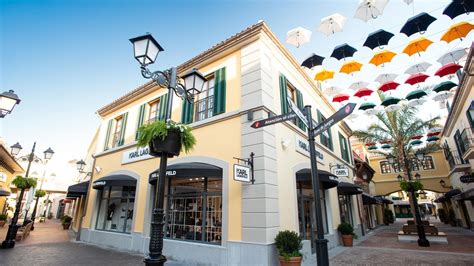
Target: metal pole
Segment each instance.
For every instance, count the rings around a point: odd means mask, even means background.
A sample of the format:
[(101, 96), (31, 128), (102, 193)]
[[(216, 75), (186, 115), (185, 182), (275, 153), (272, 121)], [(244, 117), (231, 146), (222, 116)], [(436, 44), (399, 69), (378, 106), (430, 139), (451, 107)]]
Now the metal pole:
[[(31, 215), (32, 225), (30, 230), (32, 231), (34, 230), (34, 226), (35, 222), (37, 209), (39, 198), (40, 197), (36, 197), (36, 200), (35, 205), (33, 211)], [(41, 181), (39, 190), (42, 190), (42, 188), (44, 181), (46, 173), (46, 168), (43, 173), (43, 176)], [(48, 162), (48, 161), (47, 159), (45, 162), (45, 166)]]
[[(26, 189), (22, 188), (20, 194), (20, 195), (16, 204), (16, 208), (14, 214), (14, 215), (9, 226), (5, 240), (2, 243), (2, 248), (6, 249), (13, 248), (15, 245), (15, 241), (18, 228), (17, 223), (23, 197), (25, 190)], [(33, 160), (36, 143), (35, 141), (31, 152), (29, 156), (29, 161), (26, 172), (25, 177), (26, 178), (28, 177), (31, 165), (31, 163)], [(25, 218), (26, 220), (26, 215)]]
[(166, 120), (170, 120), (171, 118), (172, 111), (173, 97), (173, 91), (175, 87), (176, 89), (177, 79), (177, 71), (176, 67), (172, 67), (170, 70), (170, 77), (168, 89), (168, 101), (166, 111), (166, 116), (165, 114)]
[[(417, 199), (415, 194), (415, 190), (410, 186), (409, 188), (410, 196), (413, 200), (415, 216), (417, 228), (417, 232), (419, 237), (418, 241), (418, 245), (421, 247), (428, 247), (431, 245), (430, 244), (426, 237), (423, 225), (421, 223), (421, 219), (419, 211)], [(410, 167), (409, 163), (410, 163), (406, 156), (405, 150), (404, 148), (402, 149), (403, 153), (403, 158), (406, 170), (407, 170), (408, 179), (411, 184), (412, 180), (412, 179)]]
[(312, 132), (313, 126), (311, 111), (311, 106), (305, 106), (306, 116), (308, 123), (308, 139), (310, 150), (311, 171), (312, 181), (312, 185), (315, 203), (314, 205), (314, 209), (316, 216), (317, 238), (315, 241), (317, 261), (317, 266), (329, 266), (328, 248), (327, 246), (328, 240), (324, 238), (324, 234), (321, 203), (320, 199), (319, 180), (317, 166), (316, 152), (315, 145), (315, 138), (313, 130)]

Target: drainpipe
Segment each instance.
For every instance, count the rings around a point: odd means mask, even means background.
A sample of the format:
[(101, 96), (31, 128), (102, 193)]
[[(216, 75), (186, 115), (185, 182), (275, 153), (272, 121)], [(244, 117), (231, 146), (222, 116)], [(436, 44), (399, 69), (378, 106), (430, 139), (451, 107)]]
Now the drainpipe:
[(81, 209), (80, 211), (81, 211), (76, 237), (76, 241), (80, 241), (81, 234), (82, 228), (82, 223), (87, 211), (87, 207), (89, 198), (90, 192), (92, 188), (92, 184), (94, 172), (96, 161), (96, 159), (94, 155), (92, 155), (93, 161), (91, 173), (89, 181), (89, 185), (86, 196), (84, 204)]

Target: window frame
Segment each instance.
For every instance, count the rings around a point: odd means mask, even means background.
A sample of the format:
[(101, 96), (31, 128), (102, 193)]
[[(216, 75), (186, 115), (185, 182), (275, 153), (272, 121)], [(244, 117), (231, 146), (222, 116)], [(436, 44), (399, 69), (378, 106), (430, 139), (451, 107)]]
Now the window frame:
[[(383, 160), (379, 162), (380, 170), (381, 170), (381, 174), (392, 174), (393, 172), (393, 170), (390, 164), (387, 160)], [(385, 165), (387, 165), (387, 167), (385, 167), (385, 169), (389, 169), (388, 170), (388, 171), (386, 170), (384, 171), (384, 164)]]
[[(436, 168), (434, 161), (433, 156), (427, 155), (425, 155), (421, 164), (422, 165), (422, 169), (425, 171), (435, 170)], [(432, 166), (431, 168), (427, 168), (426, 166), (426, 162), (429, 157), (429, 161), (431, 161), (430, 165)]]
[[(214, 116), (214, 98), (216, 83), (215, 85), (216, 77), (214, 72), (206, 76), (206, 82), (204, 83), (204, 87), (201, 93), (199, 93), (197, 98), (194, 102), (194, 107), (193, 122), (203, 121)], [(205, 108), (199, 112), (200, 105), (203, 101)], [(213, 87), (209, 87), (209, 84), (212, 79), (213, 83)], [(200, 118), (200, 114), (204, 114), (203, 118)], [(212, 88), (212, 94), (208, 93)], [(201, 96), (205, 95), (205, 97)]]
[(112, 148), (119, 147), (120, 145), (121, 136), (122, 132), (122, 125), (124, 121), (124, 116), (123, 114), (114, 118), (114, 129), (112, 133), (111, 131), (112, 137), (111, 149)]
[[(339, 131), (338, 133), (340, 141), (340, 146), (341, 156), (343, 160), (350, 164), (350, 159), (349, 150), (350, 150), (346, 139), (344, 135), (342, 135)], [(344, 146), (345, 144), (345, 148)]]
[[(332, 138), (332, 136), (331, 127), (325, 131), (320, 134), (320, 143), (327, 148), (332, 151), (334, 151), (334, 144)], [(326, 120), (325, 116), (318, 110), (318, 122), (321, 123)], [(327, 136), (323, 134), (326, 132), (327, 134)], [(349, 159), (346, 161), (348, 162), (351, 160)], [(339, 132), (338, 132), (339, 134), (341, 133)]]
[[(159, 120), (160, 110), (161, 102), (160, 97), (157, 98), (147, 103), (148, 110), (148, 114), (146, 122), (145, 122), (146, 124), (154, 122), (158, 120)], [(153, 118), (152, 116), (152, 112), (153, 113), (155, 114)], [(151, 107), (155, 106), (155, 108), (154, 109)]]

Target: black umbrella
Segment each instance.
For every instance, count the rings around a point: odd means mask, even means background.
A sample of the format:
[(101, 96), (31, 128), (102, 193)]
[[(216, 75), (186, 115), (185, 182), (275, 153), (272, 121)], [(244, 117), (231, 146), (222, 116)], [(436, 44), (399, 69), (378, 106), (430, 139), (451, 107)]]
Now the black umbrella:
[(363, 45), (372, 49), (373, 49), (380, 46), (387, 45), (389, 41), (389, 40), (395, 35), (391, 33), (381, 29), (370, 34), (369, 35)]
[(428, 14), (424, 12), (421, 13), (408, 19), (404, 26), (402, 28), (400, 32), (405, 33), (408, 37), (418, 32), (422, 34), (426, 31), (429, 25), (437, 19)]
[(474, 11), (474, 1), (470, 0), (453, 0), (446, 8), (442, 13), (446, 15), (453, 19), (458, 16), (465, 13), (468, 14)]
[(351, 46), (346, 43), (343, 44), (338, 46), (336, 46), (331, 55), (331, 57), (333, 57), (339, 60), (344, 58), (353, 56), (353, 55), (357, 50), (353, 47)]
[(322, 63), (325, 58), (321, 56), (317, 55), (313, 53), (312, 55), (311, 55), (302, 62), (301, 66), (304, 66), (310, 69), (314, 67), (315, 66), (322, 65)]

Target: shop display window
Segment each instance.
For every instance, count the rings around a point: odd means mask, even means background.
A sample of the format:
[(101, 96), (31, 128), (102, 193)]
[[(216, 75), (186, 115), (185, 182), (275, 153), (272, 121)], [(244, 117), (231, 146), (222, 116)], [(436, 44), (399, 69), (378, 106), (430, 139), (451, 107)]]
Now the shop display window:
[(119, 186), (105, 186), (101, 193), (100, 205), (98, 211), (96, 227), (97, 230), (102, 230), (123, 233), (130, 233), (132, 225), (135, 195), (135, 187)]
[(349, 223), (354, 226), (352, 216), (351, 201), (351, 197), (352, 196), (343, 194), (342, 196), (340, 193), (339, 198), (339, 205), (341, 222), (344, 222)]

